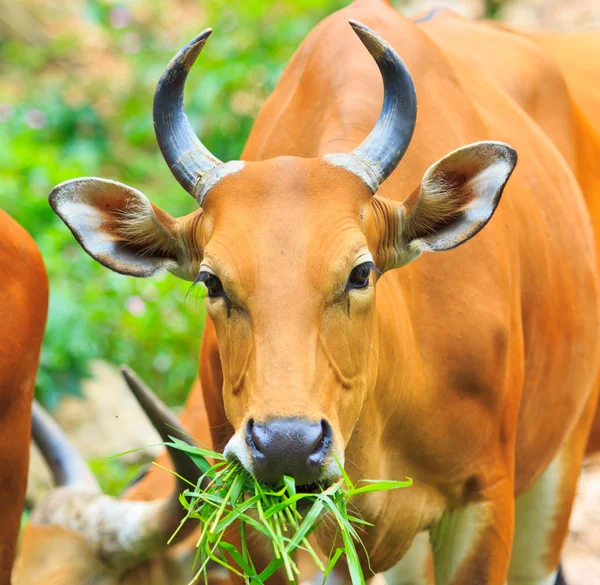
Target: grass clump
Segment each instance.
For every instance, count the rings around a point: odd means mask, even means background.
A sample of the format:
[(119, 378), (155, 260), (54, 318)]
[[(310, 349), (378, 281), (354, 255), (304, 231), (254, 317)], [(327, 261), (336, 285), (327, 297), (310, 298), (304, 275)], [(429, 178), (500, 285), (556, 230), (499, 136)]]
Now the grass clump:
[[(191, 445), (170, 436), (171, 442), (166, 445), (186, 452), (202, 471), (203, 475), (198, 482), (180, 495), (180, 500), (187, 512), (179, 528), (187, 521), (199, 520), (201, 531), (198, 541), (193, 583), (203, 576), (207, 584), (207, 566), (210, 561), (218, 563), (242, 578), (249, 585), (260, 585), (282, 566), (290, 582), (296, 583), (299, 571), (293, 554), (301, 548), (309, 553), (326, 578), (341, 557), (345, 555), (353, 585), (364, 585), (365, 581), (357, 552), (357, 545), (363, 546), (355, 525), (372, 525), (350, 512), (348, 505), (351, 497), (363, 493), (401, 488), (413, 485), (410, 477), (405, 481), (377, 480), (362, 480), (355, 486), (344, 471), (341, 480), (327, 486), (317, 486), (312, 492), (299, 492), (293, 478), (286, 477), (276, 486), (269, 486), (260, 482), (243, 468), (238, 461), (226, 461), (223, 455), (209, 449)], [(334, 544), (325, 565), (307, 539), (323, 519), (325, 513), (335, 521), (337, 533), (334, 543), (342, 542), (340, 547)], [(255, 567), (247, 545), (250, 528), (263, 535), (272, 543), (274, 558), (261, 573)], [(225, 533), (234, 526), (238, 527), (241, 544), (240, 549), (224, 540)], [(216, 461), (211, 466), (209, 459)]]

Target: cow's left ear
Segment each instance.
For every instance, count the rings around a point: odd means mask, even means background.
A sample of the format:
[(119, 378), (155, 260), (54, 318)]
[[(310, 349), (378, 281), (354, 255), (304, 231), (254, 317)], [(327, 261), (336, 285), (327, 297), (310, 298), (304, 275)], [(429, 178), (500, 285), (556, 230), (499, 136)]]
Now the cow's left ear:
[(194, 239), (192, 231), (198, 224), (202, 214), (201, 209), (184, 218), (175, 218), (150, 202), (144, 194), (124, 184), (99, 178), (81, 178), (65, 182), (54, 188), (49, 197), (50, 205), (69, 228), (83, 249), (104, 266), (118, 273), (140, 277), (147, 277), (166, 269), (179, 277), (188, 280), (194, 280), (199, 266), (200, 254), (192, 243)]
[(449, 250), (465, 242), (478, 233), (487, 223), (493, 214), (499, 202), (506, 183), (514, 169), (517, 161), (516, 151), (504, 143), (485, 141), (465, 146), (450, 153), (431, 166), (425, 173), (420, 186), (401, 204), (376, 197), (394, 217), (388, 217), (388, 227), (394, 226), (395, 234), (387, 238), (387, 249), (380, 250), (383, 256), (380, 269), (384, 270), (405, 265), (416, 258), (424, 251), (440, 251)]

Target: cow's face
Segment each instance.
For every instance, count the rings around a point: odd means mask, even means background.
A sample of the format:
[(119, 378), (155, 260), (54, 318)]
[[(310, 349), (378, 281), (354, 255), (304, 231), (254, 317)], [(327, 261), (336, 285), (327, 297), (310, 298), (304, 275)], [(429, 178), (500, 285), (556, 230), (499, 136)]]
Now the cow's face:
[(227, 446), (226, 455), (238, 458), (251, 472), (271, 483), (287, 473), (303, 484), (336, 478), (346, 445), (367, 393), (374, 385), (378, 349), (375, 292), (378, 275), (416, 259), (423, 251), (449, 250), (473, 236), (489, 221), (517, 159), (512, 148), (497, 142), (480, 142), (458, 149), (431, 166), (412, 193), (398, 194), (406, 200), (401, 203), (376, 196), (378, 185), (392, 173), (408, 146), (416, 119), (416, 100), (411, 78), (397, 54), (373, 32), (354, 22), (353, 27), (380, 67), (384, 83), (384, 104), (377, 125), (354, 152), (308, 159), (282, 157), (261, 162), (220, 162), (208, 152), (193, 133), (183, 110), (183, 83), (208, 34), (200, 35), (178, 54), (161, 79), (155, 99), (155, 129), (164, 156), (177, 179), (200, 202), (201, 210), (177, 220), (151, 204), (140, 192), (117, 183), (96, 179), (79, 179), (59, 185), (50, 196), (51, 204), (87, 251), (106, 266), (125, 275), (149, 276), (164, 268), (185, 279), (203, 282), (208, 292), (207, 309), (215, 324), (223, 368), (225, 410), (236, 433)]
[(321, 159), (282, 158), (248, 164), (219, 183), (206, 198), (196, 243), (203, 251), (197, 277), (207, 288), (207, 310), (215, 323), (224, 376), (223, 392), (226, 414), (237, 433), (227, 446), (226, 455), (238, 458), (250, 471), (273, 482), (284, 473), (295, 476), (298, 482), (307, 483), (338, 474), (334, 453), (342, 462), (344, 446), (359, 413), (365, 391), (372, 383), (375, 372), (375, 283), (378, 271), (365, 233), (372, 197), (369, 190), (357, 177)]

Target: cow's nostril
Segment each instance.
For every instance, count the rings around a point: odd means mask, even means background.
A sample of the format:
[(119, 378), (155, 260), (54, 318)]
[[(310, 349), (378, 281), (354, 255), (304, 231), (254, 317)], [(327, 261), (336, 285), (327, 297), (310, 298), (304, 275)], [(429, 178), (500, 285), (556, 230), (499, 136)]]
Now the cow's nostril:
[(246, 442), (250, 447), (255, 457), (258, 454), (262, 454), (264, 448), (261, 444), (261, 440), (260, 425), (255, 426), (254, 419), (250, 418), (246, 425), (246, 433), (245, 431)]
[(314, 448), (309, 456), (309, 462), (318, 465), (322, 464), (330, 448), (332, 439), (332, 431), (331, 427), (327, 421), (323, 419), (321, 422), (321, 430), (320, 434), (315, 442)]
[(273, 450), (277, 450), (278, 445), (277, 444), (278, 434), (273, 432), (269, 425), (257, 424), (254, 423), (253, 419), (250, 419), (247, 431), (248, 442), (253, 452), (253, 457), (267, 457)]

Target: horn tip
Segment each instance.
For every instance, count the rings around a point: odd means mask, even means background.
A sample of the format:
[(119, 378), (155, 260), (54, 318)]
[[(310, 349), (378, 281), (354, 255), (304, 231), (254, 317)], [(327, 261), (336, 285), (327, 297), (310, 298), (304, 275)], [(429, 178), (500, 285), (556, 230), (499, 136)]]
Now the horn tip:
[(374, 35), (375, 34), (371, 29), (361, 22), (357, 20), (353, 19), (349, 19), (349, 23), (350, 25), (356, 33), (356, 34), (360, 36), (364, 34)]
[(203, 46), (214, 30), (211, 28), (207, 28), (191, 40), (188, 44), (188, 49), (197, 47), (199, 45)]
[(359, 21), (355, 19), (349, 19), (349, 24), (354, 28), (366, 28), (364, 24), (363, 24)]
[(203, 48), (207, 40), (213, 31), (212, 28), (207, 28), (196, 36), (182, 49), (178, 55), (189, 68), (193, 63)]
[(386, 44), (377, 33), (364, 24), (354, 19), (349, 19), (349, 23), (352, 28), (361, 41), (369, 51), (373, 57), (377, 57), (386, 51)]
[(209, 38), (213, 31), (212, 27), (208, 27), (199, 34), (192, 42), (197, 42), (204, 41)]
[(133, 372), (130, 367), (125, 364), (121, 364), (120, 366), (120, 370), (124, 378), (130, 377), (134, 373)]
[(128, 388), (140, 405), (147, 415), (146, 405), (149, 403), (156, 403), (158, 399), (134, 370), (123, 363), (120, 367), (121, 374)]
[(137, 396), (142, 385), (141, 381), (137, 375), (128, 365), (122, 364), (120, 367), (120, 369), (122, 376), (130, 390)]

